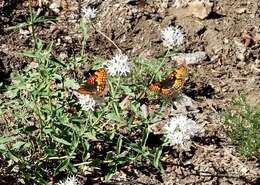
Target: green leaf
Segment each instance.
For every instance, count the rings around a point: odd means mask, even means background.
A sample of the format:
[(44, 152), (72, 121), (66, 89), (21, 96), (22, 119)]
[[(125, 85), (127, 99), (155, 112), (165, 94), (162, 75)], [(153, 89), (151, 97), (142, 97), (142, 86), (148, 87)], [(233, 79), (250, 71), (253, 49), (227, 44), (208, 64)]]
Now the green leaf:
[(11, 151), (8, 151), (7, 154), (9, 158), (17, 163), (18, 163), (20, 159), (17, 157), (16, 157), (15, 153), (14, 155)]
[(13, 145), (13, 149), (19, 149), (23, 148), (23, 149), (27, 148), (31, 146), (31, 144), (23, 141), (18, 141)]
[(8, 150), (4, 144), (0, 144), (0, 151), (7, 151)]
[(116, 149), (116, 153), (119, 154), (121, 153), (122, 141), (123, 143), (122, 137), (120, 136), (117, 141)]
[(142, 139), (141, 143), (142, 141), (142, 147), (145, 147), (146, 145), (147, 140), (149, 135), (149, 132), (147, 128), (145, 129), (144, 130), (143, 136)]
[(70, 163), (69, 162), (68, 169), (68, 170), (74, 174), (78, 173), (77, 172), (77, 168), (75, 167)]
[(65, 170), (68, 166), (70, 162), (70, 159), (65, 159), (67, 160), (63, 160), (58, 166), (55, 170), (54, 176), (55, 176), (60, 172)]
[(155, 157), (153, 163), (153, 164), (157, 169), (158, 167), (160, 162), (160, 158), (162, 153), (162, 148), (163, 148), (161, 145), (160, 147), (156, 149), (156, 152)]
[(135, 93), (131, 91), (133, 90), (128, 86), (123, 86), (125, 85), (121, 86), (121, 90), (122, 88), (124, 92), (124, 94), (128, 95), (132, 97), (135, 97)]
[(43, 132), (48, 135), (49, 134), (51, 134), (52, 130), (51, 128), (45, 128), (44, 127)]
[(117, 166), (114, 166), (110, 168), (107, 174), (104, 178), (105, 183), (106, 182), (109, 182), (110, 180), (113, 176), (117, 170)]
[(58, 80), (62, 81), (62, 76), (58, 74), (53, 74), (53, 78)]
[(15, 139), (16, 141), (16, 136), (1, 136), (0, 139), (0, 144), (2, 144), (14, 141)]
[(91, 141), (97, 141), (96, 134), (95, 134), (91, 132), (85, 132), (83, 135), (84, 138), (86, 138)]
[(119, 117), (118, 116), (115, 112), (110, 112), (112, 113), (108, 113), (105, 117), (106, 117), (106, 119), (118, 122), (122, 122), (121, 118)]
[(109, 151), (109, 153), (108, 151), (105, 159), (106, 161), (113, 160), (114, 153), (111, 151)]
[(59, 143), (69, 146), (71, 146), (71, 143), (65, 140), (66, 139), (59, 138), (55, 136), (51, 135), (53, 136), (51, 136), (53, 140)]
[(90, 146), (89, 142), (83, 139), (82, 140), (81, 145), (82, 143), (83, 151), (82, 160), (84, 161), (88, 159), (89, 157), (89, 152)]

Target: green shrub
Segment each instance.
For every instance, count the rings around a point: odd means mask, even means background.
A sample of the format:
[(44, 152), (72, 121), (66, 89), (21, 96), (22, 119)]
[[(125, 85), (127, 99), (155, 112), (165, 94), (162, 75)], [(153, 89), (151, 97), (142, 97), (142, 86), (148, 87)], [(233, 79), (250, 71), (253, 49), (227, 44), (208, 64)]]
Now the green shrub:
[[(76, 56), (71, 56), (67, 63), (53, 55), (53, 43), (46, 44), (37, 38), (34, 27), (40, 23), (45, 23), (49, 18), (41, 17), (30, 8), (30, 16), (26, 22), (13, 28), (31, 26), (33, 47), (31, 51), (21, 52), (21, 55), (31, 59), (32, 63), (22, 71), (13, 73), (11, 78), (12, 82), (8, 85), (1, 86), (0, 112), (3, 134), (0, 138), (0, 157), (4, 159), (8, 173), (15, 173), (16, 177), (26, 182), (31, 181), (43, 184), (49, 184), (49, 177), (54, 177), (60, 174), (73, 174), (80, 172), (88, 174), (97, 173), (102, 180), (107, 181), (121, 166), (132, 165), (152, 166), (163, 173), (163, 169), (160, 159), (164, 144), (163, 139), (153, 146), (148, 146), (147, 141), (149, 137), (148, 126), (156, 120), (165, 107), (161, 106), (158, 110), (148, 116), (144, 115), (141, 108), (141, 99), (147, 91), (147, 85), (154, 79), (158, 80), (172, 69), (168, 68), (163, 73), (159, 70), (164, 64), (167, 57), (177, 52), (169, 49), (164, 57), (149, 61), (139, 58), (131, 60), (131, 74), (125, 77), (119, 76), (108, 76), (108, 93), (101, 104), (92, 111), (86, 111), (82, 110), (72, 92), (77, 89), (77, 85), (83, 83), (82, 68), (94, 69), (103, 66), (105, 60), (98, 58), (93, 62), (88, 61), (88, 57), (85, 48), (87, 42), (89, 26), (88, 21), (82, 20), (80, 25), (83, 36), (80, 53)], [(126, 104), (122, 107), (121, 102), (126, 98)], [(152, 95), (147, 92), (147, 96)]]
[(241, 155), (248, 157), (254, 156), (258, 156), (259, 159), (260, 141), (260, 106), (254, 107), (250, 107), (246, 102), (244, 97), (241, 97), (236, 100), (234, 100), (232, 108), (225, 113), (225, 123), (229, 125), (231, 130), (228, 133), (232, 140), (237, 146)]

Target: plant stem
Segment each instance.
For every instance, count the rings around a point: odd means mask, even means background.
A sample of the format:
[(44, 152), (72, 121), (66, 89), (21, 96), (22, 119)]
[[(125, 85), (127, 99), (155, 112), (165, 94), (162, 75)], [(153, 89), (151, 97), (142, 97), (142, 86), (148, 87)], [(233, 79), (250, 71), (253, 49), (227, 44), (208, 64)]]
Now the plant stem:
[(121, 52), (122, 54), (122, 50), (117, 46), (113, 40), (112, 40), (106, 35), (101, 31), (97, 29), (96, 28), (93, 24), (91, 24), (92, 26), (95, 30), (96, 31), (104, 37), (116, 47), (120, 54)]
[(149, 84), (152, 83), (155, 77), (155, 76), (159, 71), (164, 64), (167, 56), (168, 56), (170, 50), (168, 49), (165, 55), (165, 56), (160, 64), (153, 75), (149, 83)]
[(33, 15), (34, 17), (33, 13), (34, 14), (32, 7), (32, 0), (29, 0), (29, 4), (30, 18), (30, 24), (32, 32), (33, 42), (33, 47), (35, 51), (36, 47), (36, 40), (35, 33), (34, 24), (34, 20)]

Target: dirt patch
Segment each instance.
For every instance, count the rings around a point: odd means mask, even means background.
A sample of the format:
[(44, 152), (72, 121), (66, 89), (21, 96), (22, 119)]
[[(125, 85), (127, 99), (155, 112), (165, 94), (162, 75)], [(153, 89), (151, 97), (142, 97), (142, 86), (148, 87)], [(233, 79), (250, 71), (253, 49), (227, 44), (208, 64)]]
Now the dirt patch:
[[(193, 151), (176, 155), (175, 151), (166, 151), (162, 156), (167, 170), (164, 175), (150, 173), (145, 170), (135, 169), (135, 175), (126, 175), (123, 171), (118, 175), (125, 180), (131, 179), (133, 183), (154, 184), (237, 184), (256, 183), (259, 176), (259, 165), (256, 160), (250, 161), (240, 158), (227, 138), (224, 131), (224, 126), (221, 121), (221, 114), (232, 98), (244, 94), (248, 94), (249, 103), (255, 106), (255, 96), (259, 97), (260, 83), (260, 42), (256, 41), (246, 47), (242, 35), (245, 30), (255, 36), (260, 31), (260, 2), (253, 0), (222, 0), (214, 1), (214, 5), (208, 17), (204, 19), (197, 18), (186, 13), (187, 8), (186, 4), (176, 8), (176, 1), (165, 0), (155, 1), (148, 1), (142, 6), (139, 1), (108, 0), (104, 1), (87, 1), (83, 3), (98, 9), (98, 13), (90, 32), (86, 50), (91, 55), (97, 55), (109, 58), (112, 54), (117, 52), (116, 48), (105, 38), (97, 32), (97, 30), (103, 33), (112, 40), (125, 53), (133, 57), (140, 56), (148, 58), (155, 57), (164, 53), (166, 49), (162, 46), (160, 35), (160, 29), (169, 26), (177, 26), (186, 33), (186, 42), (182, 49), (185, 54), (197, 51), (206, 51), (209, 60), (199, 65), (189, 66), (189, 76), (183, 92), (195, 101), (199, 112), (193, 115), (198, 123), (202, 124), (207, 132), (206, 143), (198, 139)], [(25, 20), (27, 13), (27, 4), (14, 1), (4, 1), (0, 6), (1, 15), (0, 22), (2, 26), (0, 33), (0, 81), (9, 81), (11, 72), (22, 70), (29, 60), (17, 55), (17, 51), (29, 50), (32, 46), (30, 33), (26, 27), (19, 31), (7, 30), (7, 28)], [(41, 5), (35, 3), (35, 8), (40, 8), (44, 15), (58, 15), (61, 19), (55, 23), (37, 27), (36, 34), (44, 40), (45, 44), (52, 40), (54, 41), (54, 55), (63, 56), (65, 60), (80, 52), (81, 35), (79, 26), (80, 10), (81, 3), (66, 1), (65, 5), (60, 5), (58, 14), (50, 9), (51, 1)], [(115, 181), (119, 179), (115, 176)]]

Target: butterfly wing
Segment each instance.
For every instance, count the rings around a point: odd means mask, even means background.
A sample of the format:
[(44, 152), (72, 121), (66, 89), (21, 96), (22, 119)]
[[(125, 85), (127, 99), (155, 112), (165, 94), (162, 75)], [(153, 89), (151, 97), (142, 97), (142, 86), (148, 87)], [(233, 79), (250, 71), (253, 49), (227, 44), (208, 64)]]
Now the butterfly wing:
[(184, 79), (187, 72), (187, 68), (185, 64), (181, 65), (175, 70), (166, 77), (163, 81), (159, 82), (155, 82), (151, 84), (150, 84), (148, 88), (152, 91), (159, 93), (163, 95), (169, 95), (181, 89), (184, 83)]
[(152, 91), (165, 95), (167, 95), (171, 94), (171, 90), (173, 85), (174, 80), (173, 80), (175, 73), (174, 71), (173, 73), (172, 73), (164, 80), (160, 82), (155, 82), (150, 84), (148, 88)]
[(86, 80), (84, 85), (81, 85), (78, 91), (79, 91), (79, 93), (86, 95), (101, 96), (105, 94), (105, 92), (107, 84), (106, 82), (107, 78), (106, 70), (103, 68), (101, 68), (94, 71), (92, 70), (87, 72), (85, 75)]
[(107, 74), (105, 68), (102, 68), (96, 72), (97, 77), (96, 80), (97, 87), (96, 91), (98, 96), (102, 96), (106, 94), (107, 86)]
[(173, 89), (176, 91), (182, 90), (181, 89), (183, 86), (184, 85), (185, 77), (187, 73), (187, 67), (184, 63), (183, 65), (180, 65), (176, 70), (176, 78), (173, 85)]

